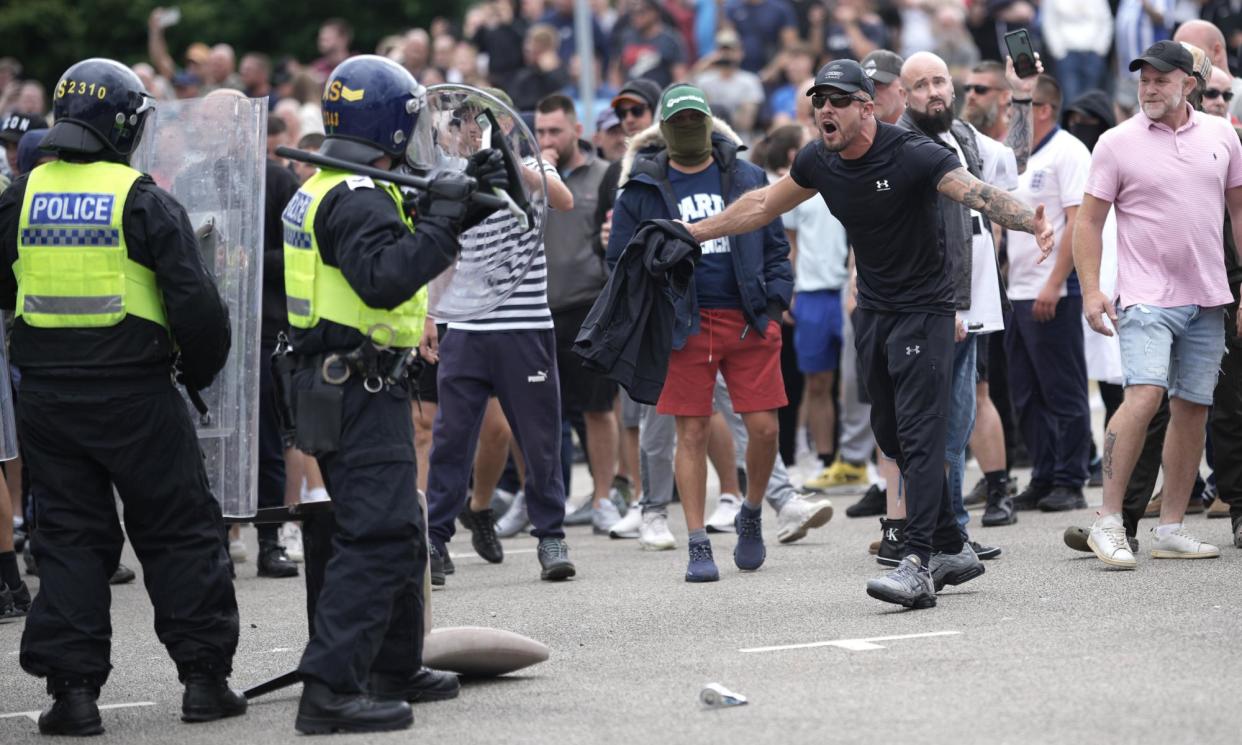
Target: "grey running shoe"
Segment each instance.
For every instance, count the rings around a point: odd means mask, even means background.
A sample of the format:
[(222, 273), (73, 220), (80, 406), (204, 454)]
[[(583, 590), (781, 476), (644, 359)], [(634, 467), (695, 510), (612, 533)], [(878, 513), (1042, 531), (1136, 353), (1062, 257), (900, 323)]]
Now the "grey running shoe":
[(525, 530), (530, 524), (528, 517), (524, 492), (519, 491), (515, 497), (510, 507), (497, 522), (497, 535), (502, 538), (510, 538)]
[(932, 556), (929, 564), (935, 590), (938, 592), (948, 585), (954, 586), (962, 584), (985, 573), (985, 567), (969, 543), (963, 543), (963, 548), (959, 553), (951, 555), (943, 552), (937, 553)]
[(566, 513), (563, 523), (564, 527), (588, 525), (592, 523), (593, 511), (594, 506), (592, 497), (587, 497), (581, 506)]
[(541, 579), (548, 581), (558, 581), (572, 578), (576, 573), (576, 568), (569, 558), (568, 546), (563, 539), (552, 537), (542, 537), (538, 545), (537, 554), (541, 567)]
[(914, 609), (930, 608), (936, 606), (936, 597), (931, 574), (917, 556), (911, 555), (905, 557), (897, 567), (885, 576), (867, 581), (866, 593), (876, 599)]

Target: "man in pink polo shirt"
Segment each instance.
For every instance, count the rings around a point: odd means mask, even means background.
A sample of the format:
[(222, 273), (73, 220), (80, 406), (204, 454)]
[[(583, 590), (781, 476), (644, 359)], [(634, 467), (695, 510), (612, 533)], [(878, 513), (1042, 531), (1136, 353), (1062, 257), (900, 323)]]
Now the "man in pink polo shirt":
[[(1242, 145), (1227, 120), (1193, 111), (1185, 99), (1195, 86), (1192, 55), (1178, 42), (1161, 41), (1130, 63), (1130, 71), (1141, 71), (1139, 87), (1140, 111), (1131, 119), (1102, 135), (1095, 149), (1075, 232), (1074, 256), (1084, 292), (1084, 315), (1095, 333), (1112, 335), (1106, 316), (1119, 333), (1125, 378), (1125, 399), (1107, 427), (1103, 456), (1104, 504), (1089, 534), (1088, 545), (1105, 564), (1130, 569), (1137, 564), (1127, 541), (1121, 515), (1123, 495), (1144, 440), (1146, 428), (1167, 389), (1171, 415), (1163, 453), (1164, 497), (1158, 526), (1152, 532), (1152, 558), (1210, 558), (1219, 556), (1219, 549), (1190, 535), (1181, 523), (1203, 450), (1205, 424), (1225, 346), (1223, 311), (1233, 300), (1226, 274), (1220, 220), (1227, 206), (1233, 221), (1234, 239), (1242, 246)], [(1115, 299), (1099, 291), (1101, 231), (1110, 206), (1116, 210), (1118, 230), (1118, 278)]]

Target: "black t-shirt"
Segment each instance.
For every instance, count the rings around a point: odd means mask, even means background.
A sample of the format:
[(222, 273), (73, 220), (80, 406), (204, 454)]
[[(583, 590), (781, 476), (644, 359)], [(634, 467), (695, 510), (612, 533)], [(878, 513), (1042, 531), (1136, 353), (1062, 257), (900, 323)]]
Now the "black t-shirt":
[(850, 161), (826, 149), (821, 139), (804, 146), (796, 157), (789, 176), (801, 187), (818, 190), (834, 216), (844, 225), (855, 253), (858, 275), (859, 307), (873, 310), (953, 314), (955, 295), (948, 269), (939, 219), (937, 186), (943, 176), (961, 166), (954, 152), (924, 136), (879, 122), (876, 137), (866, 155)]

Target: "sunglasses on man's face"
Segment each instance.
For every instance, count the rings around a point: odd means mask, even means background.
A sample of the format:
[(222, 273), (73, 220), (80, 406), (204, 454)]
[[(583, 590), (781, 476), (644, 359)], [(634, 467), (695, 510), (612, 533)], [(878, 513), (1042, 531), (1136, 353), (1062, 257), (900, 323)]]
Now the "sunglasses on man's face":
[(980, 96), (985, 95), (994, 90), (999, 90), (999, 88), (980, 84), (968, 84), (963, 86), (964, 90), (968, 93), (972, 92)]
[(642, 104), (637, 104), (629, 107), (621, 106), (615, 107), (614, 110), (619, 120), (623, 120), (628, 116), (632, 116), (635, 118), (639, 118), (645, 115), (647, 111), (647, 106)]
[(1203, 94), (1204, 98), (1213, 100), (1221, 96), (1227, 102), (1231, 101), (1233, 97), (1233, 91), (1224, 91), (1216, 89), (1206, 88)]
[(865, 102), (867, 99), (848, 94), (832, 94), (816, 93), (811, 96), (811, 103), (814, 109), (822, 109), (826, 103), (830, 103), (834, 108), (841, 109), (846, 108), (856, 101)]

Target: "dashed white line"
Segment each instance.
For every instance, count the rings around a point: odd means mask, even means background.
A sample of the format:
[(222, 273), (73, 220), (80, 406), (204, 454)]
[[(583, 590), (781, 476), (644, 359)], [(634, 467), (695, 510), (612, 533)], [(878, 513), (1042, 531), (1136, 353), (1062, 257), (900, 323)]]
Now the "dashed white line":
[(761, 647), (738, 649), (742, 653), (761, 653), (822, 647), (836, 647), (852, 651), (868, 651), (885, 648), (880, 642), (958, 635), (963, 632), (957, 631), (940, 631), (926, 633), (875, 637), (867, 638), (831, 640), (796, 644)]
[[(154, 702), (134, 702), (130, 703), (109, 704), (97, 706), (100, 711), (106, 710), (152, 706), (156, 705)], [(5, 714), (0, 714), (0, 719), (25, 717), (36, 723), (41, 712), (37, 711), (17, 712)]]

